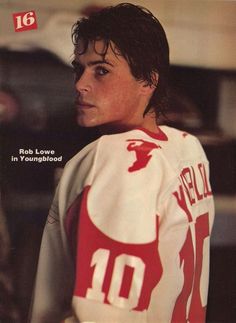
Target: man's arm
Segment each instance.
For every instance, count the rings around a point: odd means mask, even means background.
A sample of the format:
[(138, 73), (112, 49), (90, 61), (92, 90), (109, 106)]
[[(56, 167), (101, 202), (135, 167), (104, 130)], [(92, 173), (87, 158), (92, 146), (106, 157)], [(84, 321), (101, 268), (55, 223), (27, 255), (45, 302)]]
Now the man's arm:
[[(94, 157), (96, 153), (96, 141), (86, 147), (67, 163), (64, 170), (58, 186), (55, 195), (48, 217), (44, 231), (41, 246), (36, 279), (35, 287), (29, 321), (31, 323), (56, 323), (60, 322), (71, 314), (70, 311), (74, 285), (74, 265), (72, 251), (70, 243), (70, 230), (68, 231), (66, 225), (70, 219), (67, 219), (67, 214), (71, 204), (78, 198), (84, 186), (90, 179), (90, 174), (93, 164)], [(75, 213), (75, 218), (79, 215)]]
[(58, 323), (65, 317), (70, 307), (71, 299), (73, 292), (73, 269), (72, 262), (69, 251), (64, 242), (61, 226), (62, 225), (59, 221), (58, 213), (57, 200), (58, 195), (57, 191), (54, 200), (50, 210), (44, 231), (41, 246), (36, 280), (31, 312), (29, 321), (32, 323)]

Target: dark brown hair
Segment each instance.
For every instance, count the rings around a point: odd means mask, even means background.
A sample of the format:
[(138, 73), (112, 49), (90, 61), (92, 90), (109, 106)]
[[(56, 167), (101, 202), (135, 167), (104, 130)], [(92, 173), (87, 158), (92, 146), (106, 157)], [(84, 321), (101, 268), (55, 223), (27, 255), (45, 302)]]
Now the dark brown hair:
[[(117, 48), (112, 48), (115, 53), (119, 55), (119, 52), (126, 59), (130, 67), (132, 75), (138, 80), (146, 81), (148, 85), (155, 85), (156, 88), (144, 113), (147, 113), (151, 108), (155, 108), (156, 117), (165, 111), (167, 104), (167, 90), (169, 66), (169, 47), (165, 32), (161, 24), (153, 14), (145, 8), (127, 3), (123, 3), (116, 6), (107, 7), (97, 12), (92, 14), (87, 18), (82, 18), (75, 23), (72, 29), (72, 40), (77, 49), (82, 48), (79, 54), (83, 54), (87, 50), (89, 41), (104, 40), (105, 45), (103, 53), (98, 54), (105, 56), (108, 48), (112, 41)], [(157, 86), (156, 84), (155, 73), (159, 75)]]

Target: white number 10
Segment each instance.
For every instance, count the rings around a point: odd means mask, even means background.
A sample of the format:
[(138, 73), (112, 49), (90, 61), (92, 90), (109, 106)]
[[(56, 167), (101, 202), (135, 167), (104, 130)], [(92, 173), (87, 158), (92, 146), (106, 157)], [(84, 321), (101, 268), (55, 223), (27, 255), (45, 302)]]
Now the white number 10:
[[(108, 301), (113, 305), (125, 308), (130, 310), (136, 307), (138, 304), (143, 284), (145, 269), (145, 264), (141, 258), (132, 255), (122, 254), (115, 258), (109, 289), (107, 297)], [(93, 276), (92, 283), (92, 287), (88, 288), (86, 296), (87, 298), (103, 301), (105, 300), (105, 294), (102, 290), (103, 285), (108, 266), (109, 261), (110, 257), (110, 251), (106, 249), (98, 249), (93, 255), (91, 262), (91, 267), (95, 266)], [(128, 298), (120, 296), (120, 292), (124, 276), (126, 266), (132, 267), (133, 272), (129, 286)]]

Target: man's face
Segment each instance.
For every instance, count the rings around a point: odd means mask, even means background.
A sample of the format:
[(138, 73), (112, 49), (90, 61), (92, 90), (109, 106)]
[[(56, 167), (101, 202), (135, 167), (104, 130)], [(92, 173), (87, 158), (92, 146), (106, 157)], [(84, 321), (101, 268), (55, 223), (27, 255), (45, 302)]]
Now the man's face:
[(76, 102), (78, 124), (85, 127), (101, 126), (104, 125), (109, 129), (118, 131), (132, 128), (137, 126), (141, 126), (143, 121), (143, 113), (150, 97), (150, 96), (143, 82), (137, 81), (132, 75), (128, 64), (122, 55), (115, 55), (110, 46), (109, 46), (104, 59), (103, 56), (98, 54), (102, 52), (104, 48), (104, 42), (100, 40), (95, 42), (90, 42), (87, 51), (80, 56), (75, 49), (75, 57), (74, 64), (77, 71), (77, 79), (75, 85), (78, 94)]

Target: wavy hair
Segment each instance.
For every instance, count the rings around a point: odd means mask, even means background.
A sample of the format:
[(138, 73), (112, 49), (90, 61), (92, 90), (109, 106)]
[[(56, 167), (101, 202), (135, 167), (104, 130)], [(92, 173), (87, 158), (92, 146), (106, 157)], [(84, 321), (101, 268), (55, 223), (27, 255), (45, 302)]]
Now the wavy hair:
[[(82, 18), (75, 23), (72, 28), (72, 41), (75, 46), (79, 55), (87, 51), (89, 42), (99, 40), (103, 40), (105, 44), (103, 52), (98, 54), (105, 57), (109, 45), (116, 55), (122, 55), (128, 62), (132, 74), (136, 80), (144, 81), (149, 85), (153, 85), (156, 87), (150, 100), (148, 105), (144, 111), (144, 115), (153, 108), (157, 118), (160, 113), (164, 113), (167, 107), (168, 97), (169, 52), (169, 47), (165, 32), (161, 24), (155, 16), (147, 9), (143, 7), (127, 3), (122, 3), (116, 6), (107, 7), (95, 13), (93, 13), (87, 18)], [(155, 73), (158, 73), (158, 83), (156, 84)], [(115, 47), (110, 44), (114, 43)], [(78, 52), (78, 48), (82, 49)]]

